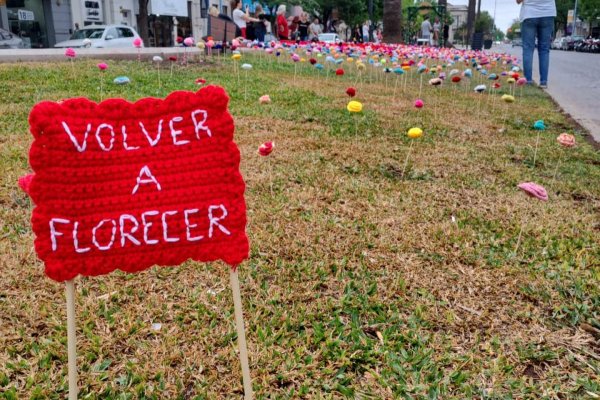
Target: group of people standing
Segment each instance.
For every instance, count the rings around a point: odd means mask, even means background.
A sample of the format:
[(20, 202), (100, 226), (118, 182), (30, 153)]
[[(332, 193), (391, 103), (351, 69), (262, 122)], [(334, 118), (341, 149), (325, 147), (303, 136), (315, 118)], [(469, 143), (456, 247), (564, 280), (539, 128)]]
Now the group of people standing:
[(446, 47), (448, 43), (449, 33), (449, 26), (446, 22), (443, 27), (438, 17), (435, 18), (433, 25), (431, 23), (429, 19), (429, 15), (425, 15), (423, 21), (421, 25), (421, 37), (425, 43), (432, 46), (436, 46), (440, 44), (440, 34), (443, 33), (443, 39), (442, 46)]
[[(238, 35), (246, 39), (255, 40), (262, 42), (269, 41), (273, 39), (286, 40), (298, 40), (305, 41), (318, 39), (319, 34), (323, 33), (323, 28), (318, 18), (314, 18), (310, 23), (308, 14), (304, 12), (297, 16), (286, 18), (286, 5), (280, 5), (277, 9), (275, 18), (272, 20), (269, 15), (266, 15), (261, 5), (257, 4), (253, 13), (250, 13), (247, 5), (243, 12), (241, 0), (231, 0), (232, 20), (238, 28)], [(216, 13), (220, 18), (227, 17), (222, 15), (216, 10), (211, 10), (211, 14)]]

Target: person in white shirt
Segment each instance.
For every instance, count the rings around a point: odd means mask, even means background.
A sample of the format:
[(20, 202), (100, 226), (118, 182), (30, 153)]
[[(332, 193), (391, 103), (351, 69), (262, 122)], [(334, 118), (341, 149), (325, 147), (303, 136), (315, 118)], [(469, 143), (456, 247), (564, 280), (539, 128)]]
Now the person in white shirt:
[(363, 41), (365, 43), (369, 42), (369, 21), (366, 21), (363, 25), (362, 27), (362, 31)]
[(433, 44), (437, 46), (437, 45), (439, 42), (440, 32), (441, 28), (441, 24), (439, 18), (436, 17), (435, 21), (433, 25)]
[(232, 13), (233, 21), (240, 30), (241, 31), (241, 35), (245, 40), (246, 36), (246, 30), (247, 22), (259, 22), (259, 19), (250, 17), (247, 5), (245, 14), (241, 9), (242, 7), (242, 0), (231, 0), (230, 4), (233, 11)]
[(314, 40), (318, 40), (318, 38), (319, 34), (323, 33), (323, 28), (321, 24), (320, 23), (319, 18), (314, 18), (313, 22), (309, 25), (309, 31), (308, 29), (309, 35), (308, 40), (310, 41)]
[(554, 30), (554, 20), (557, 14), (555, 0), (516, 0), (517, 4), (521, 4), (520, 16), (521, 26), (521, 34), (523, 50), (523, 64), (524, 74), (528, 83), (533, 84), (532, 72), (533, 54), (536, 45), (536, 38), (539, 62), (540, 88), (547, 88), (549, 64), (550, 47)]
[(427, 14), (424, 18), (424, 20), (421, 25), (421, 35), (422, 39), (426, 39), (427, 43), (431, 44), (431, 34), (432, 26), (429, 20), (429, 16)]

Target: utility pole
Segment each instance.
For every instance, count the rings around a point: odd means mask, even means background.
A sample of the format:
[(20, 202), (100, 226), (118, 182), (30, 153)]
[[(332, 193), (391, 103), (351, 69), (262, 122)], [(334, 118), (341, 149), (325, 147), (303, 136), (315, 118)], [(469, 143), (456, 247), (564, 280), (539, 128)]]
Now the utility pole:
[(467, 21), (467, 36), (465, 45), (470, 46), (471, 44), (474, 25), (475, 15), (476, 1), (478, 0), (469, 0), (468, 6)]
[(578, 35), (577, 34), (577, 16), (578, 0), (575, 0), (574, 12), (573, 21), (573, 29), (572, 36)]
[(368, 4), (369, 24), (369, 40), (370, 42), (374, 42), (373, 32), (374, 28), (373, 13), (373, 0), (369, 0)]

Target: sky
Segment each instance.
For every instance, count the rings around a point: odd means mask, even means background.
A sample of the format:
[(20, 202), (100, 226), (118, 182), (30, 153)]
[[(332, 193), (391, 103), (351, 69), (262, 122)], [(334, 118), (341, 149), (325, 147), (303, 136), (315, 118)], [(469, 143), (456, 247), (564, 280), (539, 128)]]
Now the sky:
[[(515, 0), (482, 0), (481, 10), (488, 11), (491, 16), (494, 17), (494, 8), (496, 8), (496, 27), (505, 32), (510, 26), (513, 20), (519, 18), (520, 7)], [(468, 0), (448, 0), (449, 3), (455, 5), (468, 5)]]

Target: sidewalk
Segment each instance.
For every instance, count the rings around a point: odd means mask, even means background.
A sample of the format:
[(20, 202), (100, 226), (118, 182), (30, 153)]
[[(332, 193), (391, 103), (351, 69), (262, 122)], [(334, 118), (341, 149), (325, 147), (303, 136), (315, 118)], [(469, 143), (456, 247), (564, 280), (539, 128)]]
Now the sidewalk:
[[(145, 60), (150, 59), (157, 55), (165, 59), (173, 55), (181, 55), (186, 49), (188, 55), (196, 55), (200, 53), (200, 49), (193, 47), (186, 48), (182, 47), (166, 47), (164, 48), (143, 48), (139, 49), (133, 48), (116, 48), (112, 49), (86, 48), (81, 48), (75, 49), (78, 58), (103, 60), (108, 59), (114, 60), (137, 59), (139, 54)], [(0, 63), (29, 62), (63, 61), (67, 58), (64, 56), (65, 49), (8, 49), (4, 50), (0, 50)]]

